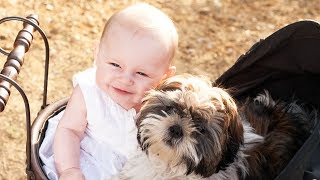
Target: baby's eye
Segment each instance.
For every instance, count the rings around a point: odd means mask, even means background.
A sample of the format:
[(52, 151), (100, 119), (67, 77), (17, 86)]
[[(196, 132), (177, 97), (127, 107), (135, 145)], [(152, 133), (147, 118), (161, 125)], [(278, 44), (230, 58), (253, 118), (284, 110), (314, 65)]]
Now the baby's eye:
[(149, 77), (148, 75), (142, 72), (138, 72), (136, 73), (142, 76)]
[(120, 69), (120, 65), (119, 65), (115, 63), (108, 63), (111, 65), (115, 67), (119, 67)]

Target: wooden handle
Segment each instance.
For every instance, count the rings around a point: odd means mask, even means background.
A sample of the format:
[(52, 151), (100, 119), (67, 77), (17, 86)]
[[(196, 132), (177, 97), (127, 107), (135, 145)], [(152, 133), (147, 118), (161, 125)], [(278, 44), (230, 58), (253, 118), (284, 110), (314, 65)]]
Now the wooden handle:
[[(11, 79), (15, 81), (16, 80), (21, 68), (23, 64), (23, 59), (25, 54), (29, 49), (31, 45), (32, 39), (33, 41), (33, 36), (32, 34), (35, 30), (33, 26), (27, 23), (24, 23), (23, 25), (24, 29), (20, 30), (15, 40), (13, 45), (13, 49), (8, 56), (1, 73), (2, 74)], [(10, 92), (11, 84), (3, 79), (0, 79), (0, 111), (1, 113), (4, 109), (6, 104), (9, 98)], [(30, 15), (26, 18), (28, 19), (34, 23), (38, 25), (39, 25), (38, 19), (38, 15)]]

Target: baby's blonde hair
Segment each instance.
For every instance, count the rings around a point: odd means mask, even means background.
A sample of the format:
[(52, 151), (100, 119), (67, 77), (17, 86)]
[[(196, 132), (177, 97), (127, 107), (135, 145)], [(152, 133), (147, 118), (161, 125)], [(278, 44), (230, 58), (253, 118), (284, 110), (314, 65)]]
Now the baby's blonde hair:
[(178, 34), (175, 26), (172, 20), (163, 12), (157, 8), (146, 3), (137, 3), (126, 8), (112, 15), (109, 19), (104, 27), (103, 34), (102, 32), (101, 41), (108, 33), (108, 31), (114, 22), (117, 22), (129, 28), (131, 28), (135, 31), (143, 31), (154, 36), (158, 38), (165, 38), (165, 40), (168, 45), (168, 57), (171, 64), (177, 49), (178, 45)]

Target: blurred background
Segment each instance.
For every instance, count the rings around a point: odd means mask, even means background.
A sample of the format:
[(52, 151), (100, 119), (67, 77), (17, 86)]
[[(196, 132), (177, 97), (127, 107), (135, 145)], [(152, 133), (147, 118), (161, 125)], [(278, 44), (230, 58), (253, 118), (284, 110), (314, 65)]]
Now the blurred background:
[[(147, 2), (159, 8), (169, 15), (176, 24), (180, 38), (179, 49), (175, 59), (178, 74), (186, 72), (188, 73), (205, 75), (214, 80), (218, 77), (234, 63), (240, 55), (246, 52), (255, 42), (265, 38), (280, 28), (297, 21), (308, 19), (320, 22), (320, 0), (263, 0), (182, 0), (147, 0)], [(31, 14), (38, 14), (40, 26), (47, 35), (50, 46), (50, 61), (48, 103), (54, 102), (70, 95), (72, 86), (71, 80), (73, 74), (91, 66), (93, 61), (93, 52), (95, 44), (99, 38), (105, 22), (113, 13), (126, 6), (141, 1), (129, 0), (46, 0), (0, 0), (0, 18), (11, 16), (25, 17)], [(26, 179), (25, 170), (25, 148), (26, 140), (25, 111), (23, 101), (17, 91), (12, 88), (11, 95), (4, 111), (0, 113), (0, 179)], [(45, 46), (39, 33), (35, 32), (32, 45), (25, 57), (23, 66), (17, 81), (25, 91), (29, 99), (31, 108), (31, 120), (35, 118), (40, 109), (42, 100)], [(0, 46), (8, 51), (12, 50), (14, 40), (17, 34), (22, 28), (22, 22), (14, 22), (0, 23)], [(0, 53), (0, 60), (1, 70), (7, 57)]]

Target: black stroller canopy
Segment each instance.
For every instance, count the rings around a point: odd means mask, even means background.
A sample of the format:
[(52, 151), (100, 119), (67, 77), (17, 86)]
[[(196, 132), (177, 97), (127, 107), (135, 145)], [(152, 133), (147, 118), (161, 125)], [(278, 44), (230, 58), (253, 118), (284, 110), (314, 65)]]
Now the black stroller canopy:
[[(265, 39), (258, 42), (245, 54), (239, 57), (235, 64), (215, 81), (215, 85), (220, 85), (231, 90), (231, 94), (240, 102), (249, 96), (255, 96), (265, 89), (269, 91), (272, 97), (286, 101), (293, 98), (311, 109), (320, 109), (320, 24), (313, 21), (301, 21), (289, 25), (277, 31)], [(317, 117), (318, 123), (312, 134), (297, 153), (288, 165), (276, 179), (320, 179), (320, 128), (319, 117)]]
[(240, 99), (250, 96), (255, 95), (265, 89), (269, 90), (272, 96), (276, 98), (285, 99), (291, 98), (292, 95), (306, 103), (319, 107), (320, 105), (320, 24), (313, 21), (301, 21), (289, 25), (277, 31), (265, 39), (258, 42), (245, 54), (241, 56), (234, 65), (216, 80), (216, 84), (221, 84), (227, 88), (235, 88), (233, 94), (235, 98)]

